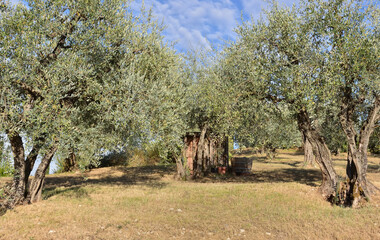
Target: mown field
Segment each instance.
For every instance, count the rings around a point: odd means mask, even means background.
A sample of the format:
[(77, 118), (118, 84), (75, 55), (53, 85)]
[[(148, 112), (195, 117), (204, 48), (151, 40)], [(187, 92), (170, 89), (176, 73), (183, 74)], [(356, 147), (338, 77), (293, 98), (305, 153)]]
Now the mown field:
[[(275, 160), (267, 160), (264, 156), (241, 152), (237, 157), (254, 158), (252, 176), (211, 176), (196, 182), (181, 182), (173, 179), (174, 169), (162, 166), (129, 168), (115, 167), (96, 169), (83, 174), (79, 173), (50, 175), (47, 180), (44, 195), (45, 201), (32, 205), (20, 206), (0, 217), (0, 239), (226, 239), (380, 239), (380, 194), (360, 209), (351, 209), (332, 206), (321, 198), (317, 190), (320, 183), (320, 173), (318, 168), (310, 167), (302, 167), (303, 156), (291, 151), (283, 151)], [(380, 158), (370, 157), (368, 178), (380, 188)], [(343, 175), (345, 166), (345, 154), (333, 158), (338, 173)], [(2, 178), (2, 183), (10, 179)]]

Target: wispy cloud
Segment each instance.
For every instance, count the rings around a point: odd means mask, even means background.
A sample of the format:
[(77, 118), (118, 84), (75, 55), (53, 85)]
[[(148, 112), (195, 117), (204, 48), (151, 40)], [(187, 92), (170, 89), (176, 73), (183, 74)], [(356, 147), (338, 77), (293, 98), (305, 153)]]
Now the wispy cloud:
[[(220, 43), (225, 39), (233, 38), (233, 30), (240, 18), (240, 10), (236, 4), (229, 0), (217, 0), (213, 1), (203, 0), (169, 0), (165, 1), (153, 0), (145, 0), (145, 6), (153, 6), (153, 10), (155, 14), (159, 19), (163, 19), (167, 28), (165, 31), (166, 38), (170, 41), (178, 41), (177, 48), (183, 51), (192, 48), (210, 48), (211, 43), (216, 44)], [(141, 0), (136, 2), (141, 5)]]
[[(241, 21), (241, 13), (246, 20), (251, 17), (258, 19), (262, 10), (269, 6), (268, 0), (136, 0), (132, 3), (133, 9), (139, 9), (143, 1), (147, 8), (152, 7), (154, 14), (159, 20), (163, 20), (166, 26), (165, 35), (166, 40), (173, 42), (177, 42), (176, 48), (180, 51), (186, 51), (190, 49), (209, 48), (213, 45), (217, 45), (222, 43), (226, 40), (232, 40), (236, 37), (233, 30)], [(290, 6), (294, 3), (298, 3), (300, 0), (278, 0), (280, 4)], [(22, 2), (21, 0), (11, 0), (12, 5)]]
[[(210, 48), (212, 44), (216, 45), (221, 43), (225, 40), (230, 40), (236, 38), (233, 30), (241, 21), (241, 13), (245, 19), (251, 17), (258, 19), (263, 9), (267, 8), (269, 4), (267, 0), (145, 0), (145, 6), (153, 8), (153, 12), (159, 19), (163, 19), (166, 26), (165, 34), (167, 40), (177, 42), (177, 49), (184, 51), (194, 48)], [(280, 4), (290, 6), (294, 3), (296, 3), (300, 0), (279, 0)], [(133, 6), (141, 6), (142, 0), (137, 0)]]

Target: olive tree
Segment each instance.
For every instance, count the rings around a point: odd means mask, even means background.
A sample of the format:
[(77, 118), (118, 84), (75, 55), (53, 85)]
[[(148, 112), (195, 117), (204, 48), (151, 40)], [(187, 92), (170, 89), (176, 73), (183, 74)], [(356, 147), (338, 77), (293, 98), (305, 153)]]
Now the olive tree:
[(340, 186), (339, 197), (343, 204), (357, 206), (362, 198), (368, 198), (376, 191), (376, 187), (368, 181), (366, 174), (368, 165), (367, 153), (371, 135), (376, 127), (380, 122), (380, 63), (379, 59), (380, 37), (380, 27), (379, 23), (380, 13), (378, 6), (359, 1), (349, 0), (345, 1), (319, 2), (310, 4), (320, 23), (319, 29), (324, 40), (329, 44), (326, 52), (325, 77), (333, 87), (332, 100), (340, 109), (336, 114), (339, 118), (342, 129), (347, 139), (348, 150), (347, 165), (347, 181)]
[[(183, 95), (185, 100), (185, 111), (183, 111), (183, 119), (186, 127), (182, 133), (183, 137), (186, 132), (200, 131), (199, 141), (194, 152), (195, 156), (194, 168), (192, 177), (195, 178), (208, 174), (211, 170), (211, 159), (217, 160), (219, 164), (225, 165), (228, 161), (226, 150), (226, 146), (223, 148), (231, 121), (228, 96), (225, 91), (226, 89), (220, 79), (218, 73), (218, 61), (219, 55), (216, 51), (211, 50), (197, 51), (189, 52), (186, 58), (186, 64), (184, 68), (185, 79), (189, 80), (186, 94)], [(177, 166), (178, 174), (182, 179), (186, 179), (189, 172), (187, 168), (186, 158), (183, 156), (182, 161), (177, 161)], [(215, 151), (208, 149), (213, 147)]]
[(302, 11), (294, 7), (292, 9), (279, 7), (275, 2), (265, 15), (265, 19), (254, 20), (244, 23), (236, 29), (238, 39), (226, 49), (224, 64), (225, 68), (225, 80), (229, 82), (232, 88), (236, 89), (236, 97), (238, 101), (245, 98), (249, 97), (254, 101), (260, 101), (277, 106), (284, 103), (297, 123), (299, 130), (311, 143), (316, 161), (322, 171), (322, 179), (321, 192), (326, 199), (334, 199), (337, 183), (337, 175), (332, 165), (330, 152), (315, 122), (318, 117), (318, 110), (321, 106), (317, 99), (322, 97), (326, 93), (321, 87), (326, 85), (325, 80), (319, 77), (318, 71), (319, 63), (325, 61), (320, 54), (326, 46), (313, 36), (314, 23), (307, 21)]
[[(311, 143), (316, 160), (322, 172), (322, 181), (321, 190), (324, 198), (334, 201), (338, 198), (346, 204), (355, 206), (359, 196), (370, 196), (365, 184), (366, 158), (369, 137), (379, 119), (379, 94), (378, 27), (378, 9), (372, 6), (366, 7), (353, 1), (312, 1), (301, 3), (299, 8), (281, 8), (274, 2), (264, 19), (243, 23), (237, 30), (238, 40), (226, 49), (225, 67), (227, 71), (226, 78), (240, 92), (239, 97), (254, 96), (254, 99), (275, 104), (286, 104), (296, 120), (300, 131)], [(333, 112), (335, 117), (339, 117), (343, 130), (346, 134), (350, 151), (347, 172), (349, 181), (359, 185), (350, 189), (344, 197), (342, 193), (337, 194), (338, 184), (337, 175), (332, 164), (330, 151), (323, 137), (320, 119), (337, 106), (341, 107), (340, 112)], [(356, 126), (361, 126), (361, 136), (356, 135)], [(355, 171), (352, 167), (355, 162)]]
[[(133, 139), (147, 139), (152, 136), (150, 130), (158, 136), (170, 136), (159, 133), (168, 132), (170, 127), (182, 125), (175, 111), (176, 104), (173, 98), (180, 99), (182, 83), (176, 81), (181, 79), (181, 59), (162, 38), (162, 28), (155, 20), (151, 13), (142, 8), (140, 15), (135, 15), (128, 2), (123, 0), (90, 1), (86, 0), (27, 0), (27, 6), (8, 7), (0, 15), (0, 132), (7, 135), (12, 148), (15, 171), (9, 205), (10, 207), (25, 202), (39, 201), (46, 171), (54, 155), (58, 150), (77, 144), (90, 150), (103, 149), (121, 144), (125, 141)], [(28, 183), (29, 176), (38, 156), (41, 162), (31, 183)], [(166, 118), (152, 119), (160, 113), (166, 112), (171, 109), (175, 109)], [(30, 142), (31, 150), (26, 152), (25, 141)]]

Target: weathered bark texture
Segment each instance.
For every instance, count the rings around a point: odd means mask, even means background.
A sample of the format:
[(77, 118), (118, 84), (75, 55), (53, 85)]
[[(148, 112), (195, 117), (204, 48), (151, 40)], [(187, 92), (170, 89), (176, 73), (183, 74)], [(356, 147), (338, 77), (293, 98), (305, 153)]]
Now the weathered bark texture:
[(313, 150), (313, 154), (315, 155), (315, 160), (321, 170), (322, 174), (322, 184), (320, 188), (322, 195), (324, 198), (330, 201), (334, 201), (336, 193), (337, 181), (337, 175), (333, 167), (331, 157), (330, 151), (323, 138), (317, 130), (313, 126), (310, 118), (306, 110), (300, 110), (297, 115), (297, 120), (299, 129), (302, 133), (309, 140)]
[(27, 190), (26, 185), (27, 181), (26, 179), (30, 176), (26, 176), (25, 152), (22, 139), (20, 135), (16, 132), (8, 132), (7, 134), (10, 142), (13, 155), (14, 163), (14, 171), (15, 169), (13, 180), (13, 184), (11, 190), (11, 196), (9, 196), (8, 205), (9, 208), (13, 208), (15, 205), (24, 204), (25, 197)]
[(184, 147), (181, 152), (181, 155), (175, 157), (177, 169), (177, 177), (182, 180), (186, 180), (188, 176), (188, 172), (186, 159), (185, 152), (186, 151)]
[[(214, 136), (207, 131), (207, 128), (202, 128), (202, 132), (188, 133), (185, 138), (184, 155), (185, 160), (181, 162), (177, 161), (177, 171), (179, 175), (181, 171), (182, 172), (181, 168), (184, 167), (185, 169), (185, 173), (188, 173), (193, 178), (197, 178), (206, 175), (211, 172), (216, 171), (217, 167), (227, 167), (223, 169), (226, 171), (229, 166), (228, 149), (228, 137), (224, 136)], [(183, 163), (186, 162), (185, 166), (182, 166)]]
[(355, 123), (353, 119), (355, 112), (355, 105), (351, 96), (351, 91), (347, 90), (345, 93), (345, 97), (341, 108), (340, 117), (340, 121), (348, 142), (348, 151), (346, 171), (346, 181), (341, 183), (339, 194), (339, 200), (341, 204), (354, 207), (358, 207), (362, 199), (369, 199), (378, 189), (373, 184), (369, 182), (366, 175), (368, 164), (368, 158), (367, 154), (369, 141), (371, 135), (374, 130), (376, 122), (380, 121), (380, 95), (376, 98), (365, 122), (364, 122), (359, 134), (355, 129)]
[(44, 138), (37, 139), (30, 152), (26, 158), (25, 151), (22, 138), (18, 132), (7, 132), (7, 133), (11, 146), (14, 157), (14, 165), (15, 173), (12, 186), (8, 197), (5, 208), (13, 208), (18, 205), (35, 202), (41, 199), (42, 188), (46, 172), (57, 149), (56, 143), (49, 149), (44, 156), (30, 185), (28, 186), (30, 174), (35, 164), (36, 160), (44, 142)]
[(42, 192), (43, 185), (46, 173), (47, 170), (56, 151), (57, 151), (57, 147), (58, 146), (54, 145), (47, 151), (42, 159), (40, 164), (31, 183), (29, 190), (28, 198), (29, 202), (33, 203), (41, 200)]
[(26, 198), (28, 193), (28, 183), (30, 174), (33, 169), (37, 158), (40, 150), (41, 149), (43, 144), (44, 138), (41, 138), (37, 140), (37, 141), (34, 145), (31, 151), (27, 157), (25, 163), (25, 177), (24, 181), (25, 181), (26, 190), (24, 194), (25, 199)]
[(307, 135), (303, 134), (303, 141), (304, 159), (304, 166), (314, 165), (314, 158), (313, 149), (310, 140), (305, 136)]
[(77, 170), (78, 166), (77, 165), (76, 155), (73, 149), (72, 149), (68, 156), (64, 161), (63, 171), (65, 172), (69, 172)]
[(204, 126), (202, 129), (197, 147), (196, 155), (195, 160), (196, 158), (196, 167), (194, 171), (194, 175), (193, 175), (195, 178), (203, 176), (205, 172), (205, 166), (204, 162), (206, 155), (205, 139), (207, 130), (207, 126)]

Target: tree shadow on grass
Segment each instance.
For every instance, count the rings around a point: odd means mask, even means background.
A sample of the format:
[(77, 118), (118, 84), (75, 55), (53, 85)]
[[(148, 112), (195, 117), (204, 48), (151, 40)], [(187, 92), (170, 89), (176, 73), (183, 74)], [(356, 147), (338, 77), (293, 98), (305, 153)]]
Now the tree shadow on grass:
[(322, 179), (320, 171), (314, 169), (296, 168), (282, 168), (284, 169), (279, 169), (267, 171), (254, 171), (250, 174), (239, 176), (233, 174), (221, 175), (214, 174), (206, 177), (202, 179), (197, 180), (197, 182), (202, 182), (206, 183), (211, 182), (222, 182), (249, 183), (289, 183), (294, 182), (314, 187), (318, 187)]
[[(281, 156), (281, 158), (276, 158), (272, 159), (272, 160), (265, 157), (254, 157), (250, 159), (254, 159), (253, 162), (258, 162), (266, 164), (280, 164), (287, 165), (293, 167), (301, 167), (303, 163), (302, 162), (292, 161), (287, 162), (286, 160), (292, 158), (289, 158)], [(244, 159), (246, 160), (251, 158), (245, 157), (236, 157), (240, 159)]]
[(367, 172), (370, 173), (380, 173), (380, 165), (378, 164), (368, 164), (368, 167)]
[(45, 188), (43, 191), (43, 198), (44, 200), (48, 199), (53, 196), (58, 195), (70, 198), (74, 198), (81, 199), (85, 198), (89, 199), (90, 197), (88, 190), (82, 187), (77, 186), (75, 187), (61, 188), (57, 187)]
[(259, 172), (255, 172), (253, 176), (255, 182), (267, 182), (271, 183), (282, 182), (295, 182), (315, 187), (319, 185), (315, 183), (322, 180), (321, 172), (317, 170), (313, 169), (295, 168), (285, 168), (276, 170)]
[[(226, 182), (249, 183), (274, 183), (295, 182), (315, 187), (319, 185), (322, 179), (321, 171), (317, 169), (302, 168), (302, 162), (296, 161), (289, 161), (289, 162), (278, 160), (270, 160), (264, 157), (236, 157), (237, 159), (245, 161), (252, 161), (252, 166), (253, 170), (252, 173), (241, 176), (237, 176), (233, 174), (222, 175), (212, 174), (203, 179), (196, 180), (199, 182)], [(268, 164), (268, 166), (274, 164), (279, 165), (283, 165), (275, 169), (271, 169), (259, 171), (255, 170), (255, 163)]]
[(100, 169), (94, 169), (89, 172), (66, 175), (67, 174), (57, 175), (50, 175), (45, 180), (45, 188), (42, 196), (46, 199), (56, 195), (61, 195), (76, 198), (88, 198), (89, 196), (88, 191), (82, 187), (95, 185), (106, 186), (123, 186), (127, 187), (135, 185), (138, 185), (156, 189), (161, 189), (167, 186), (166, 182), (161, 181), (163, 176), (174, 173), (174, 168), (169, 166), (146, 166), (142, 167), (111, 167)]

